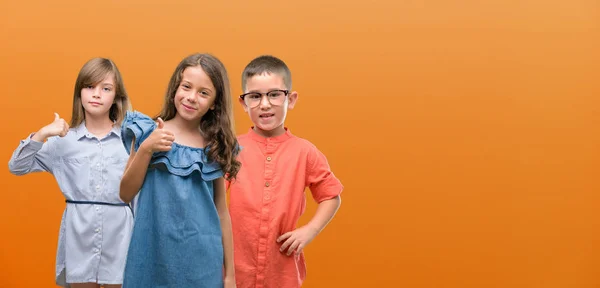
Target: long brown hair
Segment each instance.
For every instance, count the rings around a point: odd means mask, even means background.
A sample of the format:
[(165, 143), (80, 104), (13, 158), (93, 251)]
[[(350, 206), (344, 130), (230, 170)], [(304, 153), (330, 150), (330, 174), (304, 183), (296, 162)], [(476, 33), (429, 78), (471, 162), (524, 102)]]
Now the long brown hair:
[(239, 151), (237, 139), (234, 132), (233, 111), (229, 80), (226, 69), (221, 61), (209, 54), (194, 54), (187, 57), (180, 62), (171, 77), (165, 97), (162, 110), (156, 118), (160, 117), (165, 121), (173, 119), (177, 113), (174, 103), (174, 98), (177, 90), (181, 82), (183, 73), (186, 68), (200, 66), (210, 78), (216, 90), (216, 96), (213, 104), (215, 109), (208, 110), (201, 119), (199, 127), (206, 139), (205, 151), (209, 161), (217, 162), (220, 166), (227, 180), (234, 179), (239, 171), (241, 164), (236, 158)]
[(85, 113), (81, 99), (81, 91), (83, 88), (91, 85), (94, 86), (104, 80), (108, 74), (112, 73), (114, 76), (115, 96), (114, 101), (109, 111), (109, 118), (118, 125), (122, 122), (127, 111), (131, 109), (130, 101), (124, 86), (120, 72), (115, 63), (111, 59), (97, 57), (91, 59), (85, 63), (79, 72), (76, 82), (74, 90), (72, 113), (70, 126), (73, 127), (80, 125), (85, 119)]

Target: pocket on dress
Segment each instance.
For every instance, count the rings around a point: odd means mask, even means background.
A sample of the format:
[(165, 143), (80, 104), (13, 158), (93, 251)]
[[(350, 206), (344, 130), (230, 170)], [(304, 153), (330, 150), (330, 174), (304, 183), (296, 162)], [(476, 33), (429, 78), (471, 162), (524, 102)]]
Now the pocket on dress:
[(90, 161), (88, 157), (79, 157), (75, 158), (63, 157), (58, 158), (59, 170), (58, 175), (60, 179), (58, 181), (61, 191), (65, 194), (74, 196), (84, 194), (89, 194), (90, 184)]

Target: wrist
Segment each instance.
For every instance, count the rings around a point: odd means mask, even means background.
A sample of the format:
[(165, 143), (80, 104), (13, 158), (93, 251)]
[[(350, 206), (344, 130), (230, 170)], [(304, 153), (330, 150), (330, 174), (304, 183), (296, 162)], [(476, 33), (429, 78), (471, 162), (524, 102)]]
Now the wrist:
[(149, 145), (145, 145), (145, 142), (142, 142), (140, 145), (139, 149), (138, 147), (138, 152), (142, 152), (143, 153), (151, 156), (153, 153), (152, 149), (150, 147), (146, 147)]
[(43, 128), (33, 134), (31, 138), (31, 140), (39, 142), (44, 142), (48, 137), (48, 136), (45, 130)]
[(319, 232), (320, 230), (317, 226), (316, 224), (312, 223), (308, 223), (305, 227), (314, 235), (316, 236)]

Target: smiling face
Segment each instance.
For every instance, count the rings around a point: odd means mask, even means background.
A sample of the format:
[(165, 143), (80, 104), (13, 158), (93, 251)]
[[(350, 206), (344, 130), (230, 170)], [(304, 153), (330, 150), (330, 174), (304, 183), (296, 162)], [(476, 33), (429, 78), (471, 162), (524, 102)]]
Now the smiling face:
[(175, 93), (174, 100), (175, 108), (177, 112), (177, 116), (187, 121), (199, 122), (209, 109), (214, 109), (214, 103), (217, 92), (210, 78), (200, 66), (193, 66), (185, 68), (182, 74), (181, 81)]
[(276, 73), (270, 73), (266, 72), (248, 78), (246, 82), (244, 99), (239, 100), (243, 107), (245, 112), (248, 113), (254, 125), (255, 132), (265, 137), (273, 137), (285, 133), (284, 122), (286, 118), (288, 109), (293, 109), (297, 99), (297, 92), (288, 92), (282, 76)]

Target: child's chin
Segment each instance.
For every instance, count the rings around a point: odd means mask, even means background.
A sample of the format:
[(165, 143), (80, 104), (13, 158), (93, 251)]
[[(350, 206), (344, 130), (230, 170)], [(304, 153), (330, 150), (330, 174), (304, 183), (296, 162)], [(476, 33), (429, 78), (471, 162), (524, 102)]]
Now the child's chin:
[(96, 108), (98, 107), (92, 107), (85, 109), (88, 114), (92, 116), (97, 117), (106, 115), (108, 116), (109, 111), (104, 111), (101, 109)]
[(190, 113), (181, 113), (178, 111), (179, 116), (183, 119), (187, 121), (193, 121), (203, 118), (200, 116), (194, 115), (190, 115)]
[(270, 125), (259, 124), (261, 123), (257, 124), (256, 123), (256, 127), (265, 132), (269, 132), (273, 131), (276, 127), (273, 125), (268, 124)]

